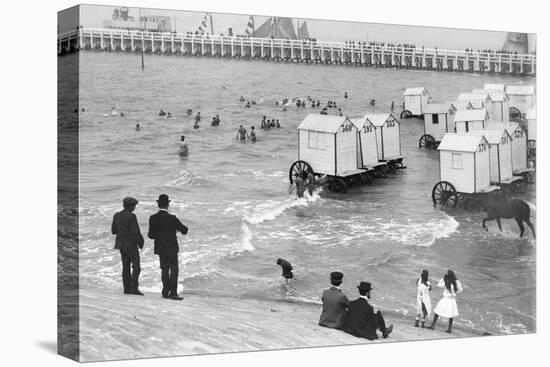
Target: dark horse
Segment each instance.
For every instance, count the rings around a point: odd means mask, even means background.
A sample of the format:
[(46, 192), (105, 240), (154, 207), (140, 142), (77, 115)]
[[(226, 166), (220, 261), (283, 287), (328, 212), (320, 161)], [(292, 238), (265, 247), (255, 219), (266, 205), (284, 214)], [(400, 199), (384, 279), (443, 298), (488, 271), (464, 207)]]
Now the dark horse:
[(482, 220), (482, 227), (488, 230), (485, 224), (487, 221), (496, 220), (498, 227), (502, 232), (501, 222), (501, 218), (508, 219), (514, 218), (516, 221), (520, 229), (520, 238), (524, 233), (523, 221), (529, 226), (534, 238), (536, 238), (534, 227), (530, 220), (530, 206), (521, 199), (508, 198), (500, 196), (493, 196), (482, 202), (483, 209), (487, 213), (487, 217)]

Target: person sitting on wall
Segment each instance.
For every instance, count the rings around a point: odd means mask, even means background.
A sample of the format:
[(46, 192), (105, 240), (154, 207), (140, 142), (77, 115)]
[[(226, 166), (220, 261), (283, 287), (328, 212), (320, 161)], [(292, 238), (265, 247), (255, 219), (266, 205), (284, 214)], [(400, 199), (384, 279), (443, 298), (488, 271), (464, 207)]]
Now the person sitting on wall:
[(322, 311), (320, 316), (319, 325), (330, 328), (341, 329), (344, 325), (345, 320), (347, 316), (347, 312), (350, 301), (341, 290), (340, 286), (342, 282), (343, 275), (341, 272), (335, 271), (330, 274), (330, 278), (331, 288), (327, 289), (323, 292), (322, 299), (323, 304)]

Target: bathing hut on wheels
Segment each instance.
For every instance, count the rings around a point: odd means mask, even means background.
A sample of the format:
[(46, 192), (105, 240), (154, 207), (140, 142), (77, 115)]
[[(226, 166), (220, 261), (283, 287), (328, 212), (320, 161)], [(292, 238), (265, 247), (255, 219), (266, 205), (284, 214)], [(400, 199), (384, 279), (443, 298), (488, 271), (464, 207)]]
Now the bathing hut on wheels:
[[(379, 175), (385, 178), (388, 168), (385, 162), (379, 162), (378, 155), (376, 133), (376, 127), (367, 117), (363, 117), (359, 118), (349, 118), (356, 127), (358, 131), (358, 143), (357, 147), (358, 160), (360, 163), (362, 168), (365, 169), (368, 174), (366, 178), (367, 183), (371, 183), (373, 178), (377, 175)], [(394, 170), (393, 165), (389, 169)]]
[(521, 121), (526, 113), (530, 108), (534, 107), (535, 103), (535, 95), (534, 86), (529, 86), (511, 85), (506, 87), (506, 92), (510, 99), (509, 104), (510, 118), (513, 120), (517, 120)]
[(486, 130), (502, 129), (505, 128), (510, 135), (512, 140), (512, 171), (514, 176), (522, 176), (525, 182), (531, 182), (532, 178), (531, 176), (534, 170), (528, 167), (528, 161), (527, 157), (528, 145), (527, 134), (523, 126), (516, 122), (506, 122), (508, 123), (494, 121), (490, 121), (486, 126)]
[(405, 168), (402, 163), (403, 159), (401, 152), (400, 128), (399, 123), (392, 114), (386, 113), (373, 113), (371, 114), (367, 114), (363, 117), (369, 120), (375, 128), (377, 146), (378, 160), (381, 162), (385, 162), (390, 170), (401, 168)]
[(428, 103), (430, 98), (428, 90), (424, 87), (415, 87), (413, 88), (407, 88), (403, 95), (404, 101), (403, 106), (403, 110), (400, 115), (400, 119), (409, 118), (415, 116), (419, 117), (423, 115), (424, 106)]
[(467, 207), (470, 198), (474, 198), (479, 195), (484, 195), (499, 189), (499, 186), (492, 186), (490, 182), (490, 149), (489, 144), (484, 136), (480, 134), (467, 134), (449, 133), (444, 136), (438, 148), (440, 155), (440, 181), (435, 184), (432, 190), (432, 200), (435, 205), (440, 205), (444, 207), (455, 207), (460, 199), (465, 199), (464, 205)]
[(345, 192), (355, 182), (364, 182), (366, 173), (361, 167), (360, 158), (357, 153), (358, 139), (358, 131), (356, 127), (347, 117), (315, 114), (308, 114), (298, 128), (298, 160), (291, 165), (289, 172), (289, 179), (292, 185), (296, 174), (306, 180), (310, 173), (316, 176), (326, 175), (329, 189), (336, 192)]
[(492, 108), (493, 110), (492, 119), (498, 121), (509, 122), (509, 98), (505, 91), (491, 90), (485, 90), (477, 89), (472, 92), (477, 94), (484, 93), (488, 93), (492, 101)]
[(455, 115), (454, 120), (457, 133), (466, 133), (472, 130), (480, 130), (484, 129), (486, 124), (489, 119), (489, 116), (485, 108), (480, 109), (464, 110), (458, 110)]
[(526, 117), (527, 121), (527, 133), (528, 137), (527, 148), (527, 153), (528, 161), (535, 163), (536, 159), (536, 142), (537, 138), (536, 136), (537, 132), (536, 125), (536, 108), (532, 108), (527, 111)]
[(419, 140), (419, 148), (425, 147), (431, 149), (436, 149), (445, 134), (451, 132), (455, 132), (454, 116), (457, 110), (453, 104), (449, 103), (436, 104), (434, 103), (428, 103), (424, 109), (424, 133)]
[(507, 188), (511, 192), (519, 192), (523, 184), (523, 177), (513, 176), (512, 161), (512, 138), (505, 128), (493, 129), (486, 129), (482, 131), (473, 131), (471, 134), (483, 135), (489, 144), (490, 148), (490, 182), (492, 184)]

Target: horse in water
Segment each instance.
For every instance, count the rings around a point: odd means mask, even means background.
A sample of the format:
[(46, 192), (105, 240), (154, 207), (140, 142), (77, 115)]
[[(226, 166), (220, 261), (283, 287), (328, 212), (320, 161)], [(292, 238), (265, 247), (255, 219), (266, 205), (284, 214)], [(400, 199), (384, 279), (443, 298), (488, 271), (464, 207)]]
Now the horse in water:
[(502, 232), (501, 219), (509, 219), (514, 218), (516, 221), (520, 229), (520, 238), (524, 233), (523, 221), (529, 226), (534, 238), (536, 238), (534, 227), (530, 220), (530, 207), (526, 202), (520, 199), (509, 198), (497, 196), (489, 198), (482, 203), (483, 210), (487, 213), (487, 217), (482, 220), (482, 227), (487, 230), (485, 223), (491, 220), (496, 220), (498, 227)]

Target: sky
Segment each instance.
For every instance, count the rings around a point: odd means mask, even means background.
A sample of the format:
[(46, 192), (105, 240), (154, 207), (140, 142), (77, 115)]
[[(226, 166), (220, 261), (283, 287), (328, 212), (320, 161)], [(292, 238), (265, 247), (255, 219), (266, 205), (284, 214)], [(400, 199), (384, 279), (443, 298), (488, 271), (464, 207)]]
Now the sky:
[[(427, 47), (437, 47), (441, 49), (462, 49), (466, 48), (481, 49), (500, 49), (504, 43), (507, 32), (428, 27), (371, 23), (318, 20), (295, 18), (294, 23), (306, 20), (311, 37), (321, 41), (344, 41), (349, 40), (400, 43), (409, 43)], [(171, 17), (173, 26), (177, 32), (195, 31), (206, 13), (175, 10), (149, 9), (141, 9), (141, 15), (162, 15)], [(115, 7), (111, 6), (91, 5), (81, 5), (80, 18), (80, 26), (102, 28), (104, 20), (110, 19)], [(244, 15), (212, 13), (215, 34), (228, 33), (228, 28), (232, 26), (234, 34), (243, 34), (250, 15)], [(59, 24), (58, 31), (62, 32), (73, 29), (77, 26), (66, 19), (70, 19), (69, 12), (59, 12)], [(254, 15), (254, 20), (256, 29), (270, 17)], [(535, 39), (535, 34), (529, 34), (530, 51), (534, 51)], [(140, 13), (139, 9), (130, 7), (129, 15), (137, 18)]]

